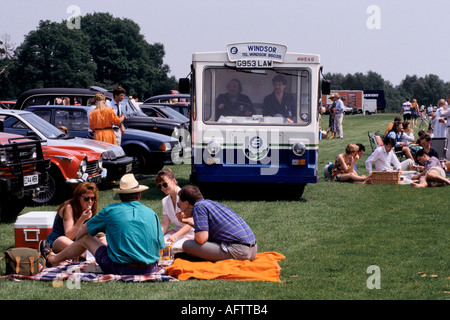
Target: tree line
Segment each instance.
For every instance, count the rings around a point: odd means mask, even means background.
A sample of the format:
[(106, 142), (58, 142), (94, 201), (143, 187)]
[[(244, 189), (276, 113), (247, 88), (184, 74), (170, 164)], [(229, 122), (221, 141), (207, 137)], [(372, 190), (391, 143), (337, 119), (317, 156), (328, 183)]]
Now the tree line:
[(64, 87), (87, 88), (93, 85), (111, 89), (119, 85), (125, 88), (130, 96), (136, 92), (141, 100), (157, 94), (166, 93), (173, 89), (178, 87), (175, 77), (169, 77), (170, 67), (162, 62), (165, 55), (164, 45), (160, 43), (149, 44), (140, 32), (140, 28), (133, 20), (116, 18), (108, 13), (94, 13), (80, 17), (80, 28), (69, 28), (66, 21), (59, 22), (40, 21), (36, 30), (31, 31), (27, 34), (23, 43), (13, 50), (8, 36), (4, 35), (0, 42), (0, 99), (14, 99), (23, 92), (29, 89), (51, 87)]
[(384, 80), (380, 74), (369, 70), (366, 74), (360, 73), (350, 74), (344, 75), (340, 73), (329, 73), (325, 74), (325, 78), (331, 81), (331, 90), (384, 90), (385, 94), (387, 110), (400, 110), (402, 104), (406, 98), (416, 99), (419, 105), (423, 105), (426, 107), (430, 105), (436, 106), (438, 101), (450, 95), (450, 82), (445, 82), (436, 75), (430, 74), (423, 77), (419, 77), (415, 75), (408, 75), (401, 81), (399, 85), (394, 86), (390, 81)]

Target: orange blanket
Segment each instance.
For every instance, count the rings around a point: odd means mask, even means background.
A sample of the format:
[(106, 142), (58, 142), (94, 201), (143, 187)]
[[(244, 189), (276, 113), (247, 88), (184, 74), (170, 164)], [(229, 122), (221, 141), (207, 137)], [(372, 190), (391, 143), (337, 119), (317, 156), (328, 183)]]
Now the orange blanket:
[(186, 280), (190, 278), (205, 279), (217, 279), (249, 281), (263, 281), (282, 282), (279, 278), (281, 268), (277, 262), (286, 258), (278, 252), (263, 252), (257, 254), (254, 261), (246, 260), (242, 261), (231, 259), (214, 262), (203, 261), (201, 262), (192, 262), (182, 259), (175, 259), (173, 264), (166, 269), (166, 273), (172, 276), (176, 277), (180, 280)]

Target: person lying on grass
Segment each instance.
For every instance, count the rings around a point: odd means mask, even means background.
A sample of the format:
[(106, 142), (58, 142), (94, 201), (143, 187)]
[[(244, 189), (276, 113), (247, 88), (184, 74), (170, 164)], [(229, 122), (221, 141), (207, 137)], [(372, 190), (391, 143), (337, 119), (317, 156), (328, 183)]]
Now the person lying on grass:
[(359, 147), (355, 144), (348, 144), (344, 153), (338, 155), (333, 166), (331, 177), (331, 181), (345, 182), (362, 183), (366, 183), (369, 178), (364, 175), (360, 176), (356, 173), (355, 168), (356, 163), (360, 157), (358, 153)]
[(440, 162), (437, 158), (433, 156), (431, 157), (426, 153), (424, 149), (419, 149), (416, 154), (417, 159), (424, 167), (423, 171), (419, 174), (412, 177), (413, 180), (419, 180), (419, 183), (411, 182), (411, 186), (415, 188), (423, 188), (429, 186), (441, 186), (450, 185), (450, 180), (446, 178), (445, 170), (440, 166)]

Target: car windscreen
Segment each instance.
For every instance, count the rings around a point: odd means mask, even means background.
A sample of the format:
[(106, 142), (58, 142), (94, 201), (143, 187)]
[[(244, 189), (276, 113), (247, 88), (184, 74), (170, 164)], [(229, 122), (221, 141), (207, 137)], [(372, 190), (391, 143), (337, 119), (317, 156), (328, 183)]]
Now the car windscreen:
[[(27, 114), (22, 114), (22, 117), (27, 121), (31, 123), (34, 127), (38, 131), (42, 134), (48, 139), (54, 139), (63, 135), (62, 131), (57, 128), (38, 116), (32, 113), (25, 113)], [(21, 124), (26, 126), (24, 123)]]
[(126, 116), (124, 117), (129, 118), (135, 116), (140, 116), (147, 117), (147, 115), (141, 110), (139, 106), (132, 103), (128, 98), (124, 98), (120, 103), (120, 106), (121, 112)]
[(190, 120), (182, 114), (173, 109), (169, 107), (165, 107), (161, 109), (163, 110), (162, 111), (167, 114), (171, 117), (175, 119), (179, 120), (183, 122), (187, 122)]

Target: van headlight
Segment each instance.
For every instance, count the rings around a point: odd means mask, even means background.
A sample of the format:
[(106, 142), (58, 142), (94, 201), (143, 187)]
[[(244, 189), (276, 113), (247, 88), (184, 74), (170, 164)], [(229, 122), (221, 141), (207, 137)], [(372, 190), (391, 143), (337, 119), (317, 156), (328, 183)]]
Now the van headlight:
[(213, 157), (214, 157), (220, 152), (221, 148), (221, 147), (220, 143), (214, 140), (208, 143), (206, 147), (207, 152)]
[(292, 151), (294, 154), (295, 155), (299, 157), (304, 155), (306, 151), (306, 146), (302, 143), (296, 142), (292, 147)]

